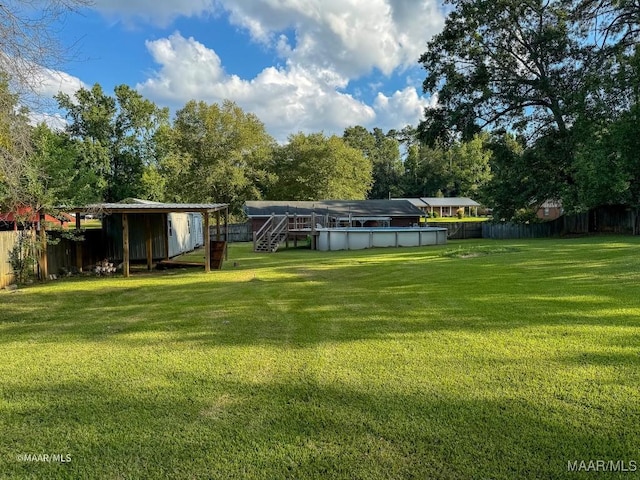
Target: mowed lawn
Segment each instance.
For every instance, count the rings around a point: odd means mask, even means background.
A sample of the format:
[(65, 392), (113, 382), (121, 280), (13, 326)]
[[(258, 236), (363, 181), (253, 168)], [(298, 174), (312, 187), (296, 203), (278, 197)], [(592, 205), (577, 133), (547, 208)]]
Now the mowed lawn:
[[(196, 270), (138, 274), (131, 277), (67, 279), (0, 294), (0, 478), (123, 478), (398, 479), (633, 478), (635, 473), (568, 472), (568, 462), (599, 460), (640, 464), (640, 237), (603, 237), (515, 241), (456, 241), (446, 246), (323, 253), (299, 249), (255, 255), (248, 245), (232, 245), (225, 269), (209, 274)], [(27, 454), (70, 455), (71, 462), (23, 462), (17, 456)]]

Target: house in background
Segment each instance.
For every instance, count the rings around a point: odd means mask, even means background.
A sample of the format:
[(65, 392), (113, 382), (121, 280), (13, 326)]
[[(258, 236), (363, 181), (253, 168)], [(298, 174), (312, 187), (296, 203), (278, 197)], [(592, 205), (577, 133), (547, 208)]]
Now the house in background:
[(0, 230), (12, 230), (16, 231), (21, 227), (21, 223), (36, 225), (41, 221), (44, 221), (46, 229), (59, 228), (68, 228), (70, 223), (74, 222), (74, 217), (65, 213), (60, 213), (55, 216), (48, 214), (44, 214), (42, 220), (39, 214), (35, 213), (31, 213), (31, 207), (19, 207), (15, 212), (4, 213), (0, 212)]
[(271, 216), (288, 216), (291, 222), (306, 223), (309, 227), (313, 217), (324, 226), (381, 227), (389, 226), (396, 227), (406, 227), (418, 225), (423, 212), (409, 201), (401, 202), (393, 200), (325, 200), (321, 201), (246, 201), (244, 210), (251, 223), (254, 232), (258, 232)]
[(287, 244), (291, 239), (296, 246), (299, 239), (311, 238), (311, 248), (315, 249), (318, 229), (350, 227), (356, 229), (368, 227), (373, 228), (409, 227), (418, 226), (423, 215), (421, 210), (408, 201), (380, 200), (324, 200), (322, 201), (249, 201), (245, 203), (244, 210), (251, 224), (255, 251), (264, 251), (275, 252), (281, 242)]
[(425, 213), (432, 216), (436, 212), (442, 217), (451, 217), (456, 216), (458, 210), (461, 208), (466, 216), (478, 216), (478, 208), (482, 206), (477, 202), (467, 197), (421, 197), (419, 198), (401, 198), (393, 200), (405, 200), (410, 202)]
[(555, 220), (565, 213), (564, 212), (561, 201), (557, 200), (546, 200), (539, 208), (536, 213), (537, 218), (544, 220)]

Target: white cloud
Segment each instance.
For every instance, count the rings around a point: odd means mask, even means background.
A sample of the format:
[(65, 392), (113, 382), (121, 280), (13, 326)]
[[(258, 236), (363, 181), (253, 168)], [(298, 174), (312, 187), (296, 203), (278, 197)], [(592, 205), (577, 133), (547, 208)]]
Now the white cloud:
[(356, 125), (398, 128), (418, 122), (427, 103), (412, 85), (387, 97), (380, 93), (371, 106), (346, 92), (352, 80), (365, 78), (372, 73), (388, 76), (414, 68), (430, 37), (442, 28), (444, 17), (438, 0), (186, 0), (179, 2), (171, 0), (96, 0), (95, 7), (102, 11), (126, 19), (138, 19), (159, 24), (167, 24), (178, 16), (226, 15), (231, 23), (247, 32), (251, 39), (281, 57), (283, 66), (265, 68), (252, 79), (244, 79), (225, 71), (223, 63), (215, 51), (193, 38), (186, 38), (179, 34), (147, 42), (146, 47), (159, 67), (148, 79), (138, 84), (137, 89), (144, 95), (158, 102), (180, 107), (190, 99), (219, 102), (225, 99), (233, 100), (245, 110), (255, 113), (267, 126), (268, 130), (280, 140), (297, 131), (322, 131), (339, 134), (347, 126)]
[(374, 102), (374, 108), (380, 121), (376, 126), (380, 127), (384, 130), (395, 129), (400, 129), (407, 125), (411, 125), (415, 126), (417, 122), (423, 118), (424, 110), (426, 108), (435, 106), (436, 101), (436, 97), (427, 98), (419, 96), (415, 88), (411, 87), (407, 87), (402, 90), (398, 90), (388, 97), (381, 93), (378, 94)]
[[(333, 69), (349, 77), (365, 75), (375, 68), (387, 75), (399, 68), (415, 65), (429, 38), (440, 30), (445, 19), (436, 0), (262, 0), (222, 0), (223, 5), (229, 13), (232, 22), (247, 29), (255, 40), (277, 47), (278, 52), (287, 52), (288, 59), (300, 65), (317, 65)], [(295, 32), (292, 38), (283, 39), (283, 32), (288, 29)]]
[(128, 20), (137, 19), (166, 26), (174, 19), (180, 16), (190, 17), (226, 13), (232, 23), (246, 30), (254, 40), (263, 43), (287, 60), (305, 67), (327, 68), (349, 77), (365, 75), (376, 69), (387, 75), (399, 68), (415, 65), (429, 38), (443, 27), (444, 16), (437, 0), (173, 0), (96, 0), (94, 6), (103, 13)]
[(64, 130), (68, 124), (67, 120), (59, 113), (39, 113), (33, 112), (28, 115), (31, 125), (37, 125), (41, 123), (45, 123), (50, 128), (54, 130)]
[(153, 77), (135, 87), (143, 94), (156, 101), (170, 103), (177, 107), (192, 99), (218, 103), (226, 99), (234, 101), (246, 111), (256, 114), (265, 124), (270, 133), (281, 141), (285, 140), (287, 135), (299, 131), (307, 132), (324, 130), (328, 133), (340, 132), (345, 126), (371, 123), (375, 118), (374, 110), (346, 93), (340, 92), (340, 88), (346, 86), (346, 79), (329, 70), (318, 69), (310, 70), (289, 63), (286, 68), (267, 67), (253, 79), (245, 80), (224, 72), (217, 54), (192, 38), (185, 38), (177, 33), (168, 38), (147, 42), (147, 47), (160, 68)]
[(39, 68), (34, 74), (34, 79), (33, 84), (36, 92), (44, 97), (52, 97), (61, 92), (72, 96), (75, 92), (81, 88), (86, 88), (86, 85), (78, 78), (61, 71), (44, 68)]

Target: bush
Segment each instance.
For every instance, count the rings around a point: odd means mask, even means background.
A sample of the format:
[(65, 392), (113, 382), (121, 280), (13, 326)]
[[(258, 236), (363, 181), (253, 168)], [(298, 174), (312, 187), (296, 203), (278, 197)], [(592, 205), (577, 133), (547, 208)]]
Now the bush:
[(35, 276), (35, 268), (37, 260), (37, 252), (33, 236), (30, 231), (23, 230), (18, 233), (17, 241), (9, 253), (9, 262), (16, 278), (16, 282), (23, 285), (29, 279)]
[(458, 219), (460, 219), (464, 218), (464, 208), (458, 208), (456, 212), (456, 215)]

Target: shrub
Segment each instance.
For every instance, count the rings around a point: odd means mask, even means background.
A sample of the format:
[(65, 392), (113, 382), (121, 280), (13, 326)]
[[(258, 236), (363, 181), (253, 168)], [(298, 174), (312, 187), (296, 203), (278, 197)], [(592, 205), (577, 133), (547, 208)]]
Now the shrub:
[(35, 270), (37, 255), (36, 247), (33, 236), (30, 231), (24, 230), (18, 233), (17, 241), (9, 253), (9, 262), (16, 278), (16, 282), (23, 285), (29, 279), (35, 276)]
[(456, 212), (456, 214), (457, 218), (461, 219), (464, 218), (464, 208), (458, 208)]

